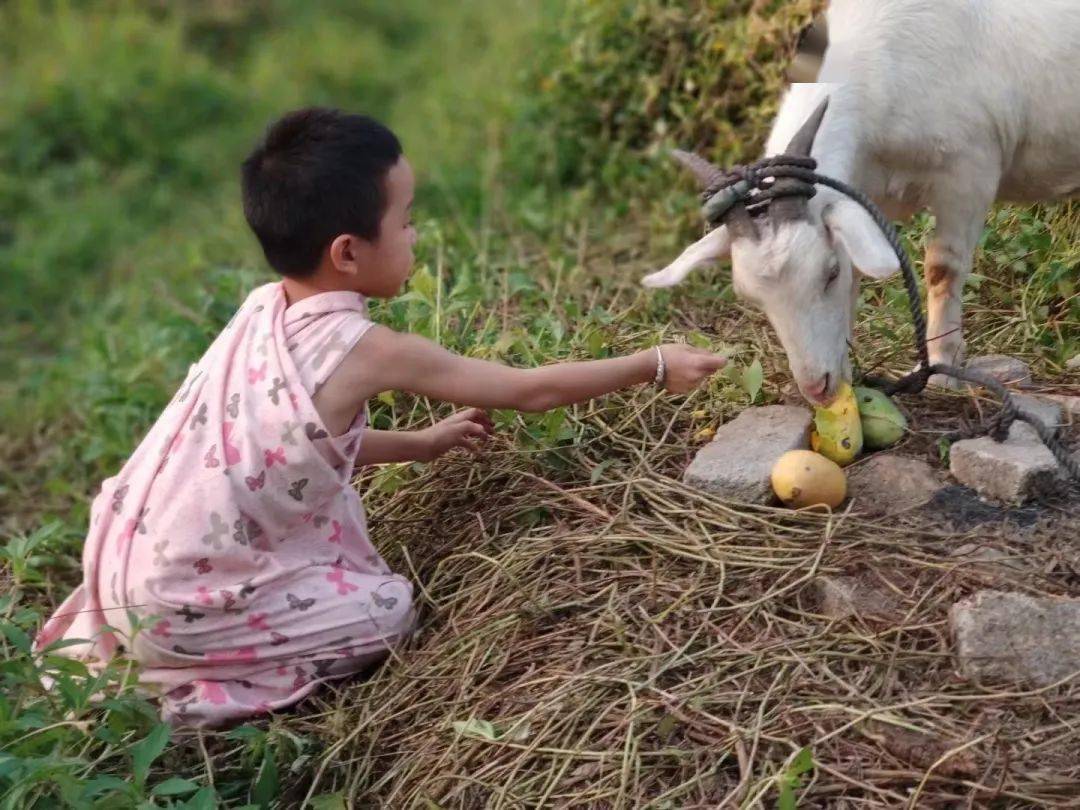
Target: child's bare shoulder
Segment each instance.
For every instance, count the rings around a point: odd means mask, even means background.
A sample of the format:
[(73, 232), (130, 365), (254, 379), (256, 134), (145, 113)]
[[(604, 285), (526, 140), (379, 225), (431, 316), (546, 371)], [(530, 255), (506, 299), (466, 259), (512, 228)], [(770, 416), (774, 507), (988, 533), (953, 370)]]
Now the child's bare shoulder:
[(337, 367), (317, 391), (313, 399), (316, 408), (330, 431), (341, 432), (346, 429), (371, 398), (386, 390), (383, 370), (388, 362), (393, 362), (393, 355), (402, 335), (385, 326), (374, 323), (343, 357)]

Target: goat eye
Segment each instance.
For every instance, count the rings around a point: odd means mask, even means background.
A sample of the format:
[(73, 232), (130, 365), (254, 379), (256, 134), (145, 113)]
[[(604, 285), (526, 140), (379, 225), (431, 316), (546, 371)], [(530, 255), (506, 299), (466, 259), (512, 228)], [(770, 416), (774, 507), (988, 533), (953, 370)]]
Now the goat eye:
[(838, 278), (840, 270), (839, 263), (834, 263), (830, 269), (829, 275), (827, 276), (826, 285), (825, 284), (826, 289)]

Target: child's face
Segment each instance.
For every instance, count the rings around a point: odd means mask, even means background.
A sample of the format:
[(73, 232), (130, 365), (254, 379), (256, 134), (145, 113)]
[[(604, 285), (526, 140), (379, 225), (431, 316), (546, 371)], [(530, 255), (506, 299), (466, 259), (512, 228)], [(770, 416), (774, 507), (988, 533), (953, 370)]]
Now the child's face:
[(389, 298), (398, 294), (409, 276), (413, 262), (413, 249), (417, 236), (412, 220), (411, 210), (414, 191), (414, 175), (409, 163), (403, 155), (387, 174), (385, 184), (387, 195), (387, 206), (381, 222), (379, 235), (376, 241), (370, 244), (371, 249), (367, 272), (363, 274), (363, 292), (370, 297)]

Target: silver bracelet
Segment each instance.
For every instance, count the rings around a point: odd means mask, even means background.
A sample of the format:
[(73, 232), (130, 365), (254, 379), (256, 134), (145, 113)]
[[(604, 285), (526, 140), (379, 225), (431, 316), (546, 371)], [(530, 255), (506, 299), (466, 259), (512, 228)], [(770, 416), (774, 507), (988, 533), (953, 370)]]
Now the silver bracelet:
[(657, 368), (654, 380), (654, 385), (659, 386), (663, 384), (666, 374), (666, 364), (661, 350), (659, 346), (655, 347), (657, 355)]

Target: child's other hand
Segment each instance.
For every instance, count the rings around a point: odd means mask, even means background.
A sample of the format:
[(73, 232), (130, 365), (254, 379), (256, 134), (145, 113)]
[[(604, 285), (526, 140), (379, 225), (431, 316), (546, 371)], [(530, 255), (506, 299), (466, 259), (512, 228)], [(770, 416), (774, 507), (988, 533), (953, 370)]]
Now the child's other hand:
[(429, 444), (423, 461), (431, 461), (458, 447), (464, 448), (473, 453), (478, 453), (481, 445), (494, 431), (494, 426), (487, 412), (477, 408), (472, 408), (456, 413), (421, 432)]
[(661, 347), (665, 363), (665, 373), (663, 384), (666, 390), (672, 393), (686, 393), (696, 387), (704, 380), (725, 366), (727, 362), (727, 358), (690, 345), (681, 344), (667, 344)]

